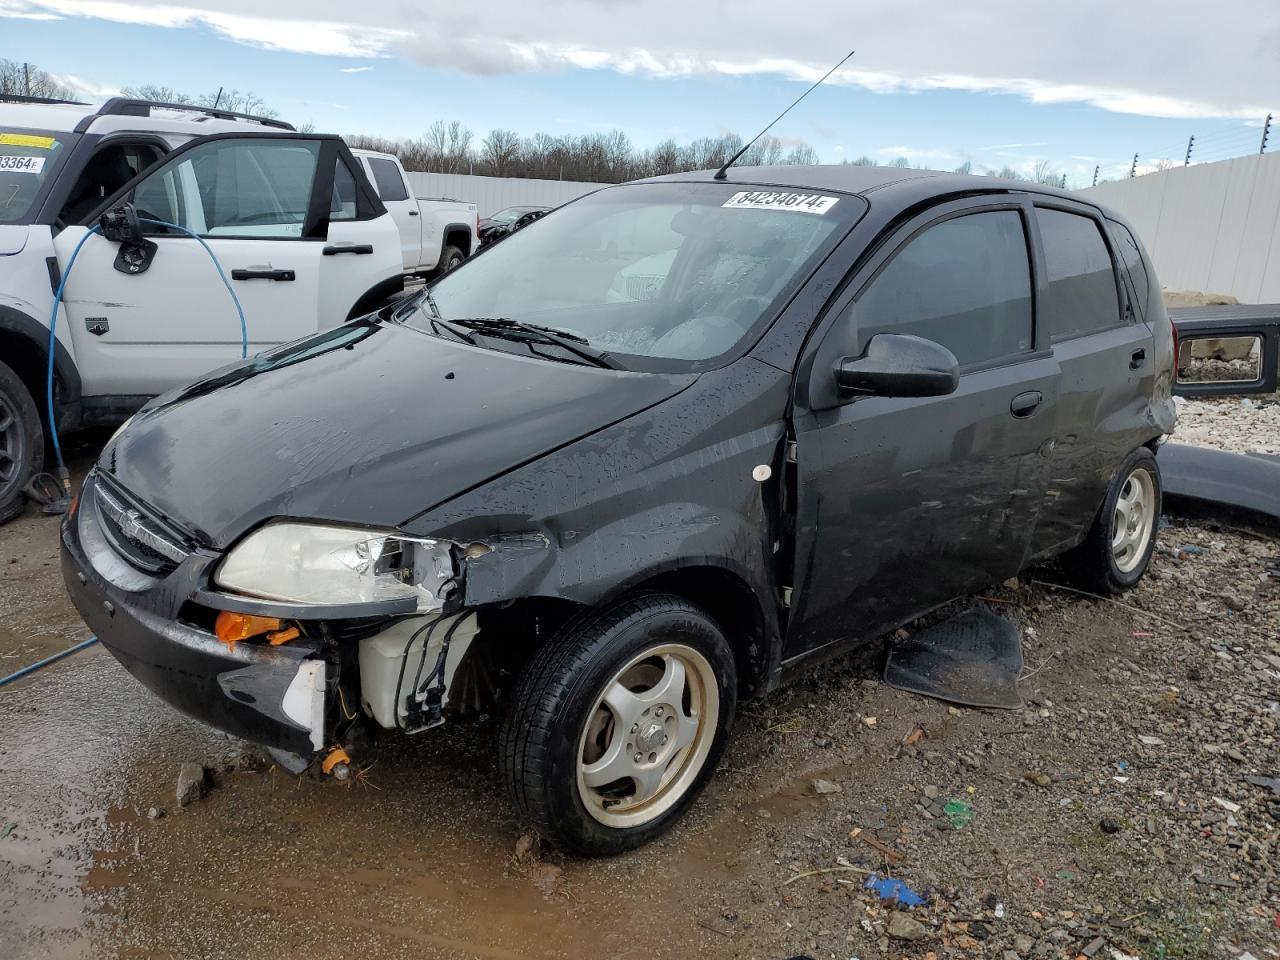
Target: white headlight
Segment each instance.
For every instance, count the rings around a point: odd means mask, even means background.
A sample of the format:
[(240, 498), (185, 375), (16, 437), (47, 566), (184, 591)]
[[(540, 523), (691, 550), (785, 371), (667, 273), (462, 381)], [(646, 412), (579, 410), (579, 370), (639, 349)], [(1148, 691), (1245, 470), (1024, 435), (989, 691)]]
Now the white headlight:
[(439, 609), (452, 586), (455, 570), (450, 542), (408, 537), (393, 533), (304, 523), (278, 522), (262, 527), (233, 548), (213, 577), (219, 587), (254, 597), (321, 606), (350, 604), (413, 598), (419, 610)]

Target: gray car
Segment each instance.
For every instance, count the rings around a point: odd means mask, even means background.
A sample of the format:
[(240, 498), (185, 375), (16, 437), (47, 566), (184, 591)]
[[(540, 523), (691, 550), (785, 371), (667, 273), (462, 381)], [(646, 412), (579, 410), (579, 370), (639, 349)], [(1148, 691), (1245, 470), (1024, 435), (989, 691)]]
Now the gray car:
[(532, 223), (406, 302), (257, 357), (151, 402), (104, 450), (62, 532), (65, 581), (86, 622), (134, 675), (178, 708), (305, 763), (340, 746), (354, 752), (370, 730), (424, 731), (474, 707), (504, 713), (499, 760), (514, 807), (563, 848), (583, 854), (611, 854), (656, 838), (683, 814), (718, 765), (739, 699), (767, 694), (792, 673), (1052, 557), (1091, 591), (1122, 593), (1145, 573), (1162, 501), (1156, 446), (1173, 427), (1173, 331), (1141, 244), (1123, 219), (1073, 195), (1027, 183), (915, 171), (843, 166), (734, 169), (724, 181), (705, 171), (601, 189)]

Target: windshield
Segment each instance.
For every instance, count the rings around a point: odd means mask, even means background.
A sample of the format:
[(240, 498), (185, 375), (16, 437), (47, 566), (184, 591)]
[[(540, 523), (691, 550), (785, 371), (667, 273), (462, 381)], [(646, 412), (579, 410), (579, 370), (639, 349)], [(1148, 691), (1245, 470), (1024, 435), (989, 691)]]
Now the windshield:
[(515, 208), (507, 208), (496, 213), (489, 218), (492, 223), (507, 223), (512, 222), (520, 216), (520, 211)]
[[(629, 369), (679, 371), (704, 368), (740, 348), (759, 332), (866, 206), (860, 198), (812, 191), (770, 191), (707, 183), (655, 183), (606, 188), (550, 213), (440, 279), (430, 290), (439, 318), (462, 322), (478, 318), (500, 319), (545, 327), (577, 338)], [(411, 325), (433, 333), (431, 303), (424, 300), (405, 320)]]
[(0, 128), (0, 224), (28, 224), (38, 211), (37, 202), (42, 196), (67, 150), (68, 135), (54, 135), (27, 129)]

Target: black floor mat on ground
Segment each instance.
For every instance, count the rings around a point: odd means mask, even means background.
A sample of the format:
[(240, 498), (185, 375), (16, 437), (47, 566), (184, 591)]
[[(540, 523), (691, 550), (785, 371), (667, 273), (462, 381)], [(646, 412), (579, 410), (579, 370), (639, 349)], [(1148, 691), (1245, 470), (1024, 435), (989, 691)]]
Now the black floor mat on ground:
[(892, 647), (884, 671), (884, 681), (895, 688), (962, 705), (987, 708), (1014, 709), (1024, 706), (1017, 684), (1024, 663), (1019, 632), (1011, 622), (985, 609), (972, 608), (950, 619), (930, 627)]

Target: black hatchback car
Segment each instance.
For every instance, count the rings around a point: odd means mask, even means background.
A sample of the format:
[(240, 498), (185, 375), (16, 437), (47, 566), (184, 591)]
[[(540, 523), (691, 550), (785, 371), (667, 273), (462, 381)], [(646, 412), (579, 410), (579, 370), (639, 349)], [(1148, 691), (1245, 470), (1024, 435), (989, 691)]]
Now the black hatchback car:
[(107, 445), (63, 527), (63, 565), (70, 594), (90, 627), (136, 677), (180, 710), (304, 763), (372, 728), (421, 731), (497, 697), (505, 703), (500, 762), (515, 807), (562, 847), (585, 855), (618, 852), (658, 836), (683, 813), (718, 764), (739, 699), (770, 692), (790, 673), (1053, 556), (1099, 591), (1131, 589), (1149, 564), (1162, 493), (1154, 448), (1173, 427), (1173, 332), (1142, 246), (1120, 217), (1065, 192), (985, 178), (846, 166), (692, 173), (603, 189), (553, 212), (395, 307), (253, 358), (152, 402)]

